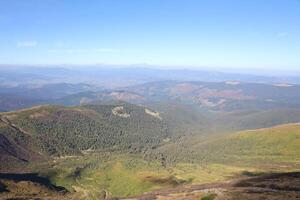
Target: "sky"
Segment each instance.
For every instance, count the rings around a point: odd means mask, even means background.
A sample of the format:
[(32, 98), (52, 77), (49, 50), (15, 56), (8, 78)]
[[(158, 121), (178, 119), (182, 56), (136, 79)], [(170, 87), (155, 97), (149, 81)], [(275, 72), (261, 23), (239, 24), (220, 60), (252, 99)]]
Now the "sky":
[(0, 64), (101, 64), (133, 64), (146, 63), (151, 65), (174, 66), (188, 66), (192, 68), (213, 67), (238, 69), (249, 68), (260, 70), (272, 70), (277, 69), (300, 70), (300, 0), (93, 0), (0, 0)]

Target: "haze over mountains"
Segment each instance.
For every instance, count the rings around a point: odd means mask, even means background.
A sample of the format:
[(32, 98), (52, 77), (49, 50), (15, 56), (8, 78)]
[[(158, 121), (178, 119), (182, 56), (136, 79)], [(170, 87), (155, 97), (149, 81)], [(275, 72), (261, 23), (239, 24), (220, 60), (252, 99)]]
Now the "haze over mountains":
[[(12, 69), (2, 68), (0, 94), (0, 138), (0, 196), (5, 199), (16, 198), (30, 199), (34, 197), (52, 199), (73, 199), (144, 198), (145, 192), (150, 192), (147, 198), (155, 199), (158, 194), (169, 200), (171, 195), (177, 195), (179, 199), (197, 199), (202, 198), (235, 199), (241, 194), (250, 199), (275, 199), (290, 195), (291, 199), (297, 199), (298, 189), (286, 189), (298, 178), (292, 178), (290, 174), (273, 176), (285, 177), (286, 185), (281, 186), (268, 175), (260, 177), (267, 184), (263, 186), (255, 186), (256, 182), (248, 177), (269, 173), (295, 172), (299, 170), (300, 154), (299, 150), (300, 92), (299, 77), (280, 77), (234, 74), (230, 73), (188, 70), (168, 70), (135, 68), (113, 69), (30, 68), (19, 68), (18, 72)], [(242, 183), (224, 185), (223, 181), (233, 180), (244, 178), (250, 183), (247, 192)], [(177, 191), (186, 191), (190, 198), (182, 197), (183, 193)], [(210, 182), (217, 185), (201, 185)]]
[(94, 84), (111, 88), (116, 87), (122, 87), (150, 82), (167, 80), (186, 81), (199, 81), (218, 82), (230, 80), (249, 82), (276, 83), (300, 83), (300, 75), (296, 73), (292, 74), (286, 74), (280, 71), (274, 73), (270, 72), (268, 74), (261, 72), (258, 70), (247, 72), (241, 72), (233, 70), (203, 69), (192, 69), (183, 67), (176, 69), (175, 67), (163, 68), (159, 66), (143, 65), (85, 65), (87, 66), (75, 65), (54, 66), (48, 65), (44, 66), (12, 65), (1, 65), (0, 69), (1, 75), (1, 85), (12, 86), (26, 84), (34, 84), (57, 83), (65, 82), (66, 83), (81, 83)]
[[(16, 66), (8, 67), (2, 66), (0, 69), (1, 74), (0, 79), (1, 80), (0, 87), (1, 102), (0, 110), (9, 110), (18, 108), (22, 108), (38, 104), (53, 103), (57, 102), (68, 105), (80, 104), (80, 100), (85, 101), (84, 96), (87, 101), (98, 99), (102, 100), (106, 98), (111, 99), (130, 100), (146, 98), (147, 96), (147, 101), (160, 97), (151, 96), (149, 89), (156, 90), (155, 95), (170, 99), (179, 98), (180, 95), (190, 95), (189, 101), (197, 101), (192, 99), (207, 87), (206, 96), (211, 96), (203, 99), (202, 104), (214, 106), (232, 95), (231, 100), (249, 100), (254, 99), (263, 101), (267, 104), (272, 104), (287, 103), (286, 107), (297, 104), (296, 98), (298, 86), (290, 87), (294, 84), (300, 83), (300, 76), (269, 76), (228, 73), (213, 71), (189, 70), (182, 70), (178, 69), (170, 70), (143, 68), (122, 68), (105, 66), (97, 67), (80, 67), (76, 68), (64, 67), (28, 67)], [(207, 94), (217, 89), (223, 90), (223, 94)], [(171, 91), (172, 87), (180, 87), (177, 94)], [(214, 98), (219, 100), (219, 102), (209, 102), (209, 98)], [(74, 95), (70, 101), (67, 100), (69, 95)], [(281, 100), (287, 96), (290, 102), (283, 102), (288, 99)], [(283, 97), (280, 97), (282, 90), (285, 93)], [(219, 82), (209, 84), (200, 82)], [(271, 99), (275, 96), (282, 99)], [(256, 87), (260, 87), (259, 91), (255, 91)], [(165, 90), (169, 90), (167, 95)], [(265, 94), (265, 90), (270, 90)], [(233, 88), (235, 91), (229, 91)], [(200, 97), (198, 101), (202, 101)], [(291, 102), (293, 98), (295, 102)]]

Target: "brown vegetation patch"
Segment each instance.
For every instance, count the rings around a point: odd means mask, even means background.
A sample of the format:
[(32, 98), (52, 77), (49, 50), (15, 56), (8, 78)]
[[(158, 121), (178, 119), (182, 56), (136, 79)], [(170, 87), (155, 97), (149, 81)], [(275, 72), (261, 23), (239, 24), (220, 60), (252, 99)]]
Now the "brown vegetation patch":
[(198, 97), (201, 98), (222, 98), (226, 99), (241, 100), (251, 100), (256, 98), (252, 96), (248, 96), (244, 94), (242, 90), (220, 90), (204, 88), (199, 91), (199, 93)]
[(162, 177), (152, 176), (148, 176), (144, 178), (144, 180), (158, 185), (162, 185), (177, 186), (185, 182), (184, 180), (178, 179), (176, 177), (172, 176)]
[(32, 119), (36, 119), (47, 116), (50, 114), (48, 111), (44, 110), (40, 110), (39, 112), (36, 112), (30, 115), (29, 118)]
[(143, 97), (137, 94), (132, 93), (128, 92), (113, 92), (108, 95), (118, 100), (128, 101), (130, 100), (134, 100), (143, 99)]
[(203, 87), (203, 86), (190, 83), (179, 83), (181, 84), (177, 84), (174, 88), (171, 89), (171, 93), (176, 94), (176, 93), (183, 94), (190, 93), (194, 91)]

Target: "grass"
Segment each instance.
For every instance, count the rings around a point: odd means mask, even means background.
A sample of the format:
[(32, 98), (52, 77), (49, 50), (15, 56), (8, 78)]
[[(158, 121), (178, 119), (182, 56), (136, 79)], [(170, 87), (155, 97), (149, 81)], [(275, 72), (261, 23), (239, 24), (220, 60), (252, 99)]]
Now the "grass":
[(218, 196), (215, 194), (209, 194), (201, 198), (201, 200), (213, 200)]
[(250, 168), (243, 168), (226, 165), (218, 164), (198, 164), (184, 163), (180, 163), (172, 167), (172, 174), (181, 179), (186, 180), (187, 180), (192, 183), (209, 183), (213, 182), (224, 181), (232, 178), (240, 174), (244, 171), (250, 171), (254, 169)]
[(251, 167), (273, 165), (282, 166), (294, 164), (299, 165), (300, 163), (300, 124), (287, 124), (285, 125), (277, 126), (270, 128), (259, 129), (239, 132), (228, 135), (224, 135), (202, 141), (196, 138), (191, 139), (194, 141), (200, 141), (195, 143), (195, 142), (188, 145), (190, 141), (186, 142), (185, 146), (189, 146), (190, 151), (196, 152), (194, 157), (202, 158), (203, 161), (244, 167)]
[[(42, 166), (35, 166), (35, 169), (41, 171), (42, 174), (51, 178), (52, 182), (58, 185), (66, 187), (70, 191), (75, 192), (78, 197), (92, 199), (96, 199), (100, 196), (121, 197), (125, 197), (138, 195), (150, 190), (158, 189), (164, 187), (172, 187), (172, 181), (168, 181), (170, 176), (167, 170), (161, 167), (158, 162), (146, 162), (139, 156), (123, 154), (116, 154), (108, 156), (100, 153), (95, 153), (87, 156), (71, 157), (67, 158), (57, 159), (54, 165), (50, 171), (45, 168), (41, 170)], [(50, 165), (48, 163), (44, 165)]]
[(241, 144), (245, 144), (243, 151), (244, 154), (249, 155), (260, 155), (277, 156), (280, 158), (287, 158), (282, 160), (287, 161), (290, 159), (293, 161), (300, 161), (299, 155), (300, 155), (300, 124), (295, 124), (293, 125), (283, 125), (265, 129), (261, 129), (252, 131), (245, 131), (231, 136), (230, 139), (231, 139)]
[(113, 154), (109, 155), (101, 153), (94, 153), (87, 156), (69, 157), (57, 159), (52, 165), (52, 170), (47, 170), (46, 167), (41, 171), (41, 166), (35, 166), (44, 176), (48, 176), (54, 184), (66, 187), (69, 191), (73, 192), (76, 197), (80, 199), (97, 199), (100, 197), (105, 198), (106, 196), (113, 197), (127, 197), (139, 195), (143, 193), (157, 189), (174, 187), (183, 184), (197, 184), (224, 181), (229, 180), (247, 171), (253, 171), (253, 168), (244, 168), (219, 164), (202, 164), (181, 163), (163, 168), (160, 163), (155, 161), (146, 161), (141, 157), (136, 155), (122, 154)]
[[(54, 184), (65, 187), (74, 194), (77, 199), (96, 199), (108, 197), (127, 197), (139, 195), (143, 193), (157, 189), (174, 187), (183, 184), (196, 184), (226, 181), (238, 176), (252, 174), (258, 174), (264, 171), (264, 168), (242, 167), (231, 165), (212, 163), (178, 163), (171, 166), (163, 167), (159, 162), (153, 161), (145, 161), (141, 156), (126, 154), (112, 154), (94, 153), (87, 156), (70, 157), (57, 159), (54, 163), (48, 163), (34, 167), (44, 176), (48, 176)], [(52, 170), (47, 170), (48, 165), (52, 166)]]
[[(56, 159), (54, 163), (44, 163), (44, 165), (29, 166), (40, 172), (44, 176), (49, 177), (54, 184), (66, 187), (69, 191), (73, 192), (76, 197), (80, 199), (97, 199), (100, 197), (126, 197), (135, 196), (155, 189), (175, 187), (181, 184), (193, 183), (203, 183), (221, 181), (231, 179), (236, 173), (240, 173), (247, 169), (215, 164), (205, 165), (182, 163), (173, 166), (163, 167), (160, 162), (152, 161), (146, 161), (141, 157), (137, 155), (121, 154), (113, 154), (109, 155), (104, 153), (94, 153), (87, 156), (69, 157)], [(48, 170), (49, 165), (52, 165), (52, 169)]]

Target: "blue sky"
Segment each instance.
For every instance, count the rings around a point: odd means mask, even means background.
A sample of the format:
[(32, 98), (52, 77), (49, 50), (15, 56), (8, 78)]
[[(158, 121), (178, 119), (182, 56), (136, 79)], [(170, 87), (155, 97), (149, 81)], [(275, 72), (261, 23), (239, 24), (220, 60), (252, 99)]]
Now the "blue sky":
[(119, 64), (128, 64), (145, 63), (155, 65), (202, 67), (270, 69), (284, 69), (297, 70), (300, 66), (300, 0), (294, 0), (96, 0), (17, 0), (0, 0), (0, 63), (5, 64), (92, 64), (96, 63)]

